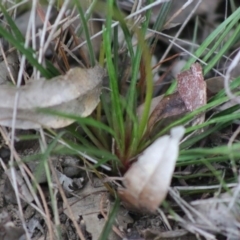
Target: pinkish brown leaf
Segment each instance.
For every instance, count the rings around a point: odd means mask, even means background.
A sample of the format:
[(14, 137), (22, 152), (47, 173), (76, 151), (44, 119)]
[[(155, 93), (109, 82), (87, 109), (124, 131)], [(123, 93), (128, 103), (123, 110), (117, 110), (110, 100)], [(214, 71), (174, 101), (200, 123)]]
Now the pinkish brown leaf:
[(190, 70), (187, 70), (179, 74), (178, 74), (177, 78), (178, 86), (178, 91), (180, 95), (186, 106), (187, 110), (192, 111), (193, 111), (200, 107), (205, 105), (207, 100), (206, 93), (206, 83), (203, 78), (201, 65), (198, 63), (196, 63), (192, 65)]

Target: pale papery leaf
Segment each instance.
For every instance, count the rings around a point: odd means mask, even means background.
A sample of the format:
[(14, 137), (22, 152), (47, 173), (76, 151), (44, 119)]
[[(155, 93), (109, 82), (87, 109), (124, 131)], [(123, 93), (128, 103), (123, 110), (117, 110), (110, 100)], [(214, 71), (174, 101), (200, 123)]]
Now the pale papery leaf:
[(101, 93), (102, 81), (106, 71), (98, 65), (90, 69), (74, 68), (70, 70), (63, 76), (58, 76), (48, 80), (43, 78), (29, 82), (25, 85), (18, 88), (11, 86), (2, 86), (0, 89), (0, 124), (6, 126), (11, 127), (12, 123), (12, 118), (15, 96), (18, 91), (19, 93), (19, 99), (17, 109), (16, 128), (27, 129), (43, 127), (60, 128), (64, 127), (74, 122), (74, 120), (60, 117), (60, 116), (46, 114), (38, 111), (39, 108), (55, 111), (62, 112), (66, 114), (74, 114), (83, 117), (90, 115), (97, 105), (99, 101), (99, 97)]
[(120, 196), (127, 205), (131, 208), (141, 210), (145, 210), (150, 212), (154, 212), (162, 201), (164, 200), (166, 196), (171, 182), (172, 176), (175, 166), (176, 161), (178, 156), (179, 148), (179, 142), (183, 135), (185, 130), (183, 126), (179, 126), (172, 129), (170, 135), (163, 136), (158, 139), (151, 145), (146, 149), (138, 159), (137, 162), (132, 165), (129, 170), (125, 173), (123, 181), (125, 188), (119, 189), (118, 192)]
[[(99, 215), (101, 209), (107, 213), (111, 202), (106, 191), (106, 189), (102, 183), (99, 179), (93, 178), (93, 182), (88, 181), (84, 187), (81, 191), (81, 196), (85, 196), (79, 201), (77, 194), (73, 197), (67, 199), (72, 212), (75, 219), (79, 219), (79, 216), (82, 216), (88, 231), (91, 235), (92, 239), (98, 239), (102, 232), (106, 221), (104, 218), (99, 219), (98, 215)], [(118, 210), (115, 220), (123, 229), (127, 229), (129, 224), (134, 223), (130, 216), (126, 214), (126, 210), (121, 206)], [(115, 240), (119, 239), (119, 236), (116, 235), (114, 231), (111, 231), (109, 235), (108, 239)], [(66, 203), (63, 204), (64, 213), (69, 217), (72, 217), (69, 211), (66, 207)], [(94, 187), (95, 183), (98, 185)]]
[(239, 192), (239, 186), (229, 190), (229, 192), (226, 192), (214, 197), (206, 199), (193, 201), (191, 204), (195, 211), (191, 213), (191, 216), (194, 221), (192, 224), (198, 224), (199, 228), (204, 229), (202, 230), (207, 230), (212, 233), (225, 233), (228, 239), (239, 239), (239, 233), (240, 235), (239, 226), (240, 213), (239, 202), (240, 195)]

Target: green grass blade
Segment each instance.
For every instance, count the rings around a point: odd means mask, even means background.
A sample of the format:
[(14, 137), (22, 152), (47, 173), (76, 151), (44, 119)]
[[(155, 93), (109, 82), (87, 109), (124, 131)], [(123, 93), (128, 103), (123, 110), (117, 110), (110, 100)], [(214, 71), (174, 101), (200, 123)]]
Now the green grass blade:
[[(172, 2), (170, 1), (168, 2), (166, 2), (162, 3), (162, 5), (160, 11), (154, 24), (152, 28), (152, 30), (157, 31), (161, 31), (164, 25), (170, 9), (171, 9)], [(157, 43), (158, 39), (154, 37), (153, 37), (149, 39), (148, 43), (151, 48), (153, 46), (151, 46), (152, 44), (155, 49), (155, 47)]]
[(126, 42), (129, 53), (131, 60), (135, 59), (134, 58), (134, 52), (132, 42), (132, 36), (128, 28), (127, 23), (131, 24), (130, 23), (130, 21), (126, 22), (127, 21), (123, 18), (125, 17), (122, 12), (118, 9), (116, 5), (115, 4), (114, 11), (114, 19), (115, 19), (120, 22), (119, 23), (124, 35), (124, 39)]
[(97, 139), (95, 135), (90, 131), (90, 129), (85, 126), (82, 126), (83, 129), (86, 134), (93, 144), (99, 148), (97, 149), (104, 149), (104, 147), (102, 143), (102, 140), (100, 143), (99, 139)]
[(201, 133), (196, 135), (185, 141), (181, 144), (181, 149), (189, 148), (191, 146), (195, 144), (199, 141), (205, 138), (211, 134), (224, 128), (230, 125), (233, 122), (228, 122), (223, 124), (221, 123), (216, 125), (208, 129), (206, 129)]
[[(141, 29), (136, 29), (136, 33), (138, 37), (138, 45), (135, 56), (132, 68), (132, 76), (128, 94), (127, 98), (128, 106), (128, 111), (131, 111), (135, 113), (137, 96), (136, 93), (136, 86), (141, 58), (144, 63), (145, 67), (146, 79), (146, 93), (143, 112), (141, 120), (139, 124), (138, 128), (133, 128), (134, 131), (132, 135), (132, 142), (130, 151), (132, 152), (132, 155), (136, 154), (138, 145), (145, 131), (148, 120), (149, 112), (152, 99), (153, 87), (153, 79), (151, 65), (151, 55), (149, 50), (148, 45), (145, 41), (144, 36), (145, 36), (150, 19), (151, 13), (151, 8), (146, 13), (146, 20), (143, 24)], [(148, 1), (149, 5), (152, 1)]]
[(111, 26), (113, 10), (113, 1), (109, 0), (107, 5), (108, 13), (106, 23), (106, 28), (104, 31), (103, 36), (104, 44), (106, 52), (106, 57), (109, 76), (110, 82), (112, 109), (112, 119), (114, 131), (115, 132), (119, 139), (119, 149), (123, 154), (125, 147), (124, 143), (125, 137), (125, 133), (123, 115), (123, 110), (121, 105), (120, 96), (118, 85), (118, 80), (112, 59), (111, 45), (112, 31)]
[(203, 123), (196, 126), (190, 127), (186, 129), (186, 133), (194, 131), (198, 129), (202, 128), (211, 124), (220, 123), (225, 123), (230, 121), (230, 122), (240, 118), (240, 113), (234, 113), (229, 116), (227, 115), (228, 116), (216, 117), (211, 119), (206, 122)]
[(12, 18), (5, 9), (5, 8), (0, 2), (0, 8), (4, 15), (4, 16), (6, 19), (8, 23), (10, 28), (11, 28), (11, 30), (14, 34), (16, 39), (18, 39), (18, 41), (24, 43), (25, 41), (25, 39), (21, 32), (19, 30)]
[[(119, 66), (119, 52), (118, 54), (119, 48), (118, 40), (119, 36), (118, 33), (118, 29), (116, 26), (113, 30), (113, 52), (114, 60), (114, 64), (116, 75), (117, 76), (121, 75), (120, 74), (118, 70)], [(120, 82), (119, 83), (119, 89), (121, 89)]]
[(85, 16), (82, 8), (81, 5), (80, 1), (76, 0), (75, 1), (75, 3), (77, 7), (81, 20), (81, 22), (82, 22), (85, 35), (88, 47), (90, 59), (91, 65), (94, 66), (95, 64), (95, 56), (90, 37), (89, 30)]
[(115, 132), (109, 127), (101, 122), (94, 119), (90, 117), (84, 117), (84, 118), (79, 116), (79, 115), (70, 114), (57, 111), (48, 109), (45, 108), (45, 109), (42, 108), (41, 110), (40, 108), (36, 110), (39, 112), (44, 113), (52, 115), (59, 116), (65, 118), (72, 119), (79, 123), (81, 125), (91, 126), (94, 127), (104, 130), (110, 134), (115, 138), (116, 136)]
[(105, 159), (105, 161), (114, 160), (118, 160), (118, 158), (114, 155), (112, 154), (108, 151), (99, 149), (95, 147), (91, 147), (89, 146), (86, 150), (85, 146), (83, 146), (68, 140), (65, 140), (65, 142), (72, 148), (70, 149), (65, 146), (59, 146), (55, 148), (53, 152), (56, 153), (60, 154), (64, 154), (77, 155), (79, 151), (90, 156), (92, 156), (99, 160), (100, 159)]
[(12, 34), (8, 33), (1, 25), (0, 27), (0, 35), (6, 40), (18, 49), (21, 53), (25, 55), (28, 61), (38, 70), (39, 70), (42, 75), (47, 78), (51, 78), (54, 77), (47, 69), (42, 66), (33, 55), (33, 53), (32, 49), (24, 47), (23, 43), (19, 42), (19, 40), (15, 39)]
[(116, 216), (119, 208), (120, 206), (120, 199), (118, 198), (116, 198), (115, 202), (111, 211), (108, 217), (108, 219), (104, 227), (100, 237), (99, 240), (104, 240), (109, 239), (108, 237), (111, 231), (112, 231), (112, 227), (115, 221)]
[(60, 73), (56, 67), (51, 63), (53, 62), (50, 62), (50, 61), (46, 59), (45, 61), (46, 65), (46, 70), (54, 77), (60, 75)]
[(208, 73), (215, 65), (228, 49), (236, 42), (236, 37), (237, 39), (240, 35), (240, 25), (238, 25), (238, 26), (231, 37), (222, 47), (216, 55), (209, 61), (208, 65), (204, 67), (204, 75)]
[[(201, 55), (205, 53), (206, 49), (211, 45), (209, 44), (214, 44), (214, 47), (220, 47), (219, 43), (215, 45), (215, 42), (222, 36), (219, 34), (224, 34), (224, 32), (227, 26), (232, 22), (234, 22), (236, 25), (239, 20), (240, 16), (240, 8), (239, 8), (233, 13), (224, 21), (208, 36), (194, 54), (197, 58), (200, 58)], [(166, 94), (169, 94), (174, 92), (176, 88), (177, 84), (176, 81), (174, 81), (169, 88)], [(184, 68), (185, 69), (189, 69), (192, 64), (196, 61), (196, 58), (193, 57), (189, 59)], [(212, 48), (211, 46), (210, 49)]]

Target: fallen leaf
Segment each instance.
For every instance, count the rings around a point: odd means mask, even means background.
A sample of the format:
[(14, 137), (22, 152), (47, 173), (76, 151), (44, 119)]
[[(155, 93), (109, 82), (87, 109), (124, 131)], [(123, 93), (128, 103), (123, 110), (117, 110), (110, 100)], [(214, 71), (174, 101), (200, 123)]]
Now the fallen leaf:
[(17, 91), (19, 95), (16, 122), (15, 128), (27, 129), (38, 128), (42, 126), (52, 128), (61, 128), (74, 122), (74, 120), (60, 117), (60, 116), (46, 114), (38, 111), (37, 110), (42, 108), (54, 111), (62, 112), (68, 114), (74, 114), (83, 117), (89, 116), (98, 104), (101, 91), (102, 82), (105, 72), (103, 68), (97, 65), (93, 68), (89, 69), (74, 68), (68, 71), (66, 75), (54, 77), (50, 81), (43, 78), (30, 82), (25, 85), (18, 88), (11, 86), (7, 86), (3, 85), (0, 89), (0, 124), (6, 126), (11, 127), (12, 123), (12, 117), (15, 98)]
[[(74, 192), (74, 190), (78, 190), (82, 188), (83, 187), (83, 183), (84, 179), (82, 178), (74, 179), (70, 178), (63, 174), (59, 171), (55, 169), (58, 179), (64, 190), (68, 193)], [(53, 181), (54, 183), (54, 178)]]
[(206, 82), (207, 89), (208, 93), (208, 97), (210, 97), (216, 94), (223, 89), (224, 89), (224, 77), (220, 76), (218, 76), (216, 77), (210, 78), (205, 80)]
[[(203, 200), (199, 200), (191, 202), (191, 206), (194, 207), (194, 211), (191, 211), (191, 216), (192, 220), (190, 224), (197, 225), (199, 229), (207, 231), (210, 233), (223, 233), (230, 239), (239, 239), (240, 232), (239, 229), (240, 212), (239, 203), (240, 195), (239, 191), (239, 187), (235, 187), (237, 188), (229, 189), (229, 192), (223, 193), (218, 196), (211, 198)], [(190, 222), (190, 219), (187, 220)]]
[(160, 100), (158, 104), (152, 112), (149, 119), (148, 124), (148, 130), (151, 131), (151, 130), (155, 124), (156, 123), (162, 119), (175, 116), (178, 116), (184, 113), (188, 112), (184, 103), (178, 92), (175, 93), (168, 96), (167, 96)]
[[(207, 101), (207, 97), (206, 82), (205, 82), (203, 77), (201, 65), (198, 63), (196, 63), (191, 66), (190, 70), (183, 71), (183, 72), (177, 75), (177, 85), (178, 83), (177, 89), (182, 99), (183, 100), (188, 111), (193, 111), (205, 105)], [(205, 118), (205, 113), (198, 115), (193, 122), (192, 125), (200, 124), (200, 123), (204, 122)]]
[(201, 65), (198, 63), (196, 63), (192, 65), (190, 70), (183, 71), (183, 72), (177, 75), (178, 91), (184, 102), (186, 106), (186, 107), (189, 111), (193, 111), (198, 108), (205, 105), (206, 103), (206, 84), (203, 77)]
[[(163, 95), (153, 98), (151, 103), (150, 110), (150, 115), (148, 123), (148, 132), (150, 132), (158, 121), (165, 119), (172, 121), (176, 120), (176, 117), (179, 117), (188, 112), (193, 111), (200, 107), (205, 105), (207, 101), (206, 92), (206, 84), (202, 75), (202, 67), (197, 63), (192, 65), (191, 69), (183, 72), (177, 75), (178, 85), (178, 91), (170, 95), (164, 97)], [(206, 115), (201, 114), (193, 121), (193, 125), (198, 124), (204, 121)], [(140, 120), (144, 107), (144, 103), (138, 107), (137, 114)], [(163, 123), (161, 126), (165, 125)]]
[[(99, 218), (99, 215), (101, 215), (100, 202), (102, 201), (102, 197), (106, 192), (106, 188), (102, 185), (95, 188), (93, 186), (89, 181), (80, 192), (81, 199), (79, 201), (79, 197), (68, 198), (68, 203), (70, 206), (74, 217), (77, 221), (80, 215), (81, 216), (86, 225), (86, 229), (91, 235), (93, 239), (98, 239), (101, 234), (106, 222), (105, 218)], [(133, 220), (126, 214), (126, 210), (122, 207), (120, 207), (117, 214), (116, 219), (116, 223), (120, 225), (125, 231), (128, 227), (128, 224), (133, 223)], [(112, 230), (108, 239), (115, 240), (120, 239)], [(64, 213), (70, 217), (69, 211), (66, 209), (66, 205), (64, 203)], [(110, 203), (107, 198), (108, 204)], [(102, 209), (105, 211), (107, 209)]]
[(148, 212), (153, 212), (157, 209), (159, 205), (165, 198), (167, 194), (171, 181), (172, 176), (175, 166), (176, 161), (178, 156), (179, 146), (179, 142), (183, 135), (185, 130), (181, 125), (172, 129), (170, 136), (166, 135), (159, 138), (151, 145), (146, 149), (138, 159), (130, 168), (125, 174), (123, 178), (123, 183), (125, 187), (118, 190), (118, 193), (121, 199), (125, 202), (128, 207), (142, 211), (145, 210)]

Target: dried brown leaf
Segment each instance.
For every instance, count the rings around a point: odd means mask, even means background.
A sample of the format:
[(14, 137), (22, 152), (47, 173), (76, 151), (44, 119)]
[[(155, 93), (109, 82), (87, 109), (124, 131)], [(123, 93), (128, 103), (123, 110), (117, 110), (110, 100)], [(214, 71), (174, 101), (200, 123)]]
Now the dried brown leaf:
[[(70, 206), (76, 221), (81, 215), (86, 226), (86, 230), (90, 233), (93, 239), (98, 239), (103, 229), (106, 222), (105, 218), (99, 218), (98, 216), (101, 211), (102, 210), (107, 213), (107, 208), (110, 203), (106, 189), (102, 184), (96, 188), (88, 181), (86, 185), (81, 192), (81, 200), (77, 197), (68, 198), (68, 203)], [(121, 206), (116, 217), (116, 222), (126, 230), (128, 224), (132, 223), (133, 221), (126, 213), (125, 209)], [(119, 238), (112, 230), (110, 233), (109, 239), (114, 240), (118, 240)], [(64, 203), (64, 212), (67, 216), (71, 216), (66, 208), (66, 206)], [(99, 209), (101, 208), (100, 204), (102, 201), (103, 209)], [(103, 201), (104, 198), (107, 201)]]
[(200, 107), (205, 105), (207, 100), (206, 99), (206, 84), (203, 77), (201, 65), (198, 63), (196, 63), (192, 65), (190, 70), (183, 71), (182, 73), (178, 74), (177, 79), (178, 87), (178, 91), (186, 106), (187, 110), (192, 111), (193, 111)]
[[(180, 95), (185, 104), (186, 107), (188, 111), (193, 111), (200, 107), (206, 105), (207, 101), (207, 97), (206, 82), (205, 82), (203, 77), (201, 65), (198, 63), (196, 63), (191, 66), (190, 70), (183, 71), (182, 73), (178, 74), (177, 79), (178, 86), (177, 88)], [(205, 113), (202, 113), (196, 117), (192, 123), (192, 125), (196, 125), (201, 123), (204, 122), (205, 118)]]
[(71, 124), (74, 120), (64, 118), (57, 116), (44, 114), (36, 110), (42, 108), (62, 112), (69, 114), (74, 114), (83, 117), (90, 115), (97, 105), (99, 101), (99, 97), (101, 92), (102, 82), (105, 73), (104, 69), (99, 66), (95, 66), (94, 68), (88, 69), (75, 68), (68, 71), (66, 75), (54, 77), (50, 80), (41, 79), (29, 82), (25, 85), (18, 88), (11, 86), (2, 86), (0, 89), (0, 124), (2, 125), (11, 127), (12, 122), (12, 118), (15, 96), (18, 91), (19, 95), (18, 108), (15, 128), (27, 129), (36, 128), (42, 127), (40, 126), (55, 128), (60, 128)]
[(223, 89), (224, 89), (224, 78), (220, 76), (211, 78), (205, 80), (206, 82), (207, 87), (208, 97), (210, 97), (216, 94)]
[[(156, 122), (160, 121), (162, 119), (174, 116), (178, 116), (179, 115), (187, 112), (189, 110), (187, 110), (183, 101), (178, 92), (174, 93), (174, 94), (167, 96), (160, 100), (158, 104), (152, 112), (149, 119), (148, 126), (149, 131), (154, 126)], [(155, 103), (153, 98), (153, 104)]]

